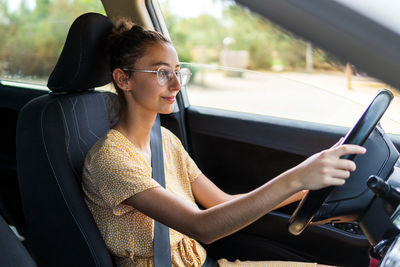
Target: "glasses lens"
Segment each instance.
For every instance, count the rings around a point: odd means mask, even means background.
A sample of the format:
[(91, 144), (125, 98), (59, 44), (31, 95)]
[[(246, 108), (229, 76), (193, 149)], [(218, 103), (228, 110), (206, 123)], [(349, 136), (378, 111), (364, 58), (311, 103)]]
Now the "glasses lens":
[(183, 86), (187, 85), (190, 79), (191, 73), (191, 71), (187, 68), (183, 68), (179, 71), (179, 75), (181, 86)]
[[(166, 85), (168, 81), (172, 80), (174, 74), (173, 74), (172, 70), (166, 67), (160, 67), (157, 71), (157, 78), (160, 85)], [(180, 70), (175, 72), (175, 74), (179, 79), (180, 85), (183, 86), (187, 85), (190, 79), (191, 73), (189, 69), (187, 68), (183, 68)]]
[(164, 67), (160, 67), (157, 71), (157, 78), (160, 85), (165, 85), (169, 79), (170, 74), (171, 76), (171, 71)]

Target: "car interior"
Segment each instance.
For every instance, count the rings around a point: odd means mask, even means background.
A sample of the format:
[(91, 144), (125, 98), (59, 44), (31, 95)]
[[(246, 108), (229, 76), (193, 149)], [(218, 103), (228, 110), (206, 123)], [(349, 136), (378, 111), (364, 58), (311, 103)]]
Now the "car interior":
[[(1, 161), (0, 202), (0, 252), (0, 266), (114, 266), (112, 259), (84, 201), (80, 184), (83, 162), (89, 149), (118, 120), (118, 108), (115, 94), (95, 89), (111, 82), (109, 70), (104, 53), (105, 37), (112, 27), (112, 20), (119, 16), (131, 17), (136, 23), (169, 34), (156, 1), (122, 1), (102, 0), (107, 16), (89, 12), (77, 18), (71, 26), (62, 51), (48, 81), (49, 91), (31, 89), (23, 84), (11, 85), (0, 83), (0, 116), (3, 123), (0, 154)], [(324, 196), (311, 216), (325, 224), (309, 224), (312, 218), (307, 218), (300, 235), (289, 233), (289, 221), (293, 213), (299, 209), (295, 203), (271, 212), (239, 232), (205, 246), (208, 254), (217, 259), (306, 261), (343, 266), (369, 266), (369, 249), (380, 244), (378, 254), (383, 257), (399, 232), (384, 207), (385, 201), (367, 188), (366, 181), (370, 174), (378, 175), (384, 180), (397, 184), (397, 161), (399, 156), (400, 140), (398, 136), (385, 134), (378, 124), (379, 118), (360, 142), (373, 152), (368, 160), (355, 158), (362, 168), (353, 175), (354, 181), (341, 191), (334, 189)], [(201, 170), (221, 189), (232, 194), (248, 192), (301, 162), (314, 153), (331, 146), (350, 130), (346, 127), (323, 125), (315, 123), (270, 117), (189, 105), (185, 91), (178, 95), (175, 110), (171, 115), (161, 115), (161, 124), (178, 136)], [(19, 241), (7, 225), (13, 225), (24, 239)], [(355, 222), (341, 221), (340, 217), (354, 215)], [(256, 9), (258, 1), (253, 1), (250, 8)], [(246, 1), (236, 1), (247, 6)]]
[(0, 261), (2, 266), (27, 266), (32, 267), (36, 266), (36, 265), (26, 248), (24, 246), (11, 229), (8, 223), (4, 220), (2, 216), (0, 216), (0, 237), (1, 235), (0, 244), (0, 248), (2, 252), (0, 256)]

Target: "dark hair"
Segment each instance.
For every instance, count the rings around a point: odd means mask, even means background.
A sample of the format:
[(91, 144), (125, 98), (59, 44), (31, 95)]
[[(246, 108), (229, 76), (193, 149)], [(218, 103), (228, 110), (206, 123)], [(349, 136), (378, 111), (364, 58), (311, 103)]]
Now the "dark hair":
[[(115, 24), (112, 31), (108, 37), (108, 41), (107, 50), (109, 58), (111, 72), (117, 68), (130, 68), (134, 67), (135, 63), (146, 51), (149, 45), (157, 43), (171, 43), (168, 39), (158, 32), (150, 30), (147, 30), (140, 26), (135, 24), (127, 18), (120, 18)], [(113, 83), (117, 92), (121, 108), (121, 110), (124, 110), (126, 106), (126, 101), (123, 93), (114, 80)], [(129, 77), (132, 73), (128, 73)]]

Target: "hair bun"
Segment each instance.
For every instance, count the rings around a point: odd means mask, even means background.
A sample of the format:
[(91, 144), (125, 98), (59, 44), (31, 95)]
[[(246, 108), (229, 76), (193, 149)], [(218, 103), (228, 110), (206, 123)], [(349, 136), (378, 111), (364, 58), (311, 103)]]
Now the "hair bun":
[(115, 26), (113, 29), (113, 33), (116, 34), (121, 34), (124, 32), (131, 30), (134, 26), (141, 27), (139, 26), (134, 24), (133, 22), (126, 18), (122, 17), (123, 18), (120, 18), (116, 21)]

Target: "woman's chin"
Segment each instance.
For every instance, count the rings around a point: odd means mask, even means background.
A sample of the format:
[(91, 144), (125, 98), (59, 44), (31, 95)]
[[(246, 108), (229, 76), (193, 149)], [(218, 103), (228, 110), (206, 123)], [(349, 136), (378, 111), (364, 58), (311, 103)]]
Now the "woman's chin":
[(167, 115), (173, 113), (174, 109), (172, 107), (171, 109), (167, 109), (161, 110), (157, 113)]

